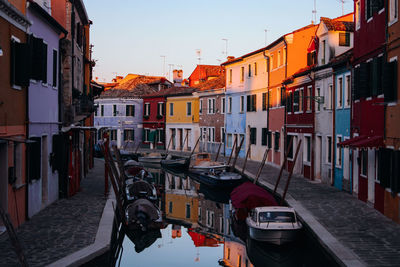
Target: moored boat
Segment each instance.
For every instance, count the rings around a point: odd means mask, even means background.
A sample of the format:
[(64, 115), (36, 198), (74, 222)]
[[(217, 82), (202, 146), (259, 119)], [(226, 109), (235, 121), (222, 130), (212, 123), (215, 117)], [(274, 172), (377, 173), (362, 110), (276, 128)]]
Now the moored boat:
[(147, 199), (154, 202), (157, 200), (157, 192), (154, 186), (151, 184), (143, 180), (141, 180), (127, 179), (125, 183), (125, 190), (126, 200), (130, 203), (139, 199)]
[(183, 171), (187, 171), (189, 167), (190, 163), (190, 158), (185, 157), (173, 156), (170, 155), (166, 158), (160, 161), (162, 167), (175, 170)]
[(199, 182), (212, 187), (233, 187), (237, 186), (241, 183), (243, 182), (243, 178), (240, 174), (232, 172), (222, 171), (208, 170), (210, 171), (202, 170), (192, 170), (189, 172), (189, 176)]
[(165, 156), (164, 156), (159, 153), (148, 153), (150, 154), (140, 156), (138, 157), (138, 161), (144, 163), (156, 164), (160, 164), (161, 160), (165, 159)]
[(298, 220), (294, 209), (289, 207), (276, 206), (258, 207), (251, 210), (250, 215), (245, 219), (249, 230), (249, 237), (255, 240), (266, 242), (277, 245), (283, 245), (294, 241), (302, 228), (302, 224)]
[(211, 160), (211, 154), (209, 153), (197, 153), (195, 156), (195, 162), (191, 169), (197, 171), (212, 171), (210, 170), (217, 171), (226, 171), (229, 166), (226, 164), (222, 162), (218, 162), (214, 161)]
[(131, 230), (136, 229), (140, 229), (143, 231), (150, 229), (159, 229), (163, 227), (162, 214), (159, 208), (149, 200), (144, 198), (143, 199), (139, 199), (128, 205), (125, 210), (125, 222), (127, 227)]

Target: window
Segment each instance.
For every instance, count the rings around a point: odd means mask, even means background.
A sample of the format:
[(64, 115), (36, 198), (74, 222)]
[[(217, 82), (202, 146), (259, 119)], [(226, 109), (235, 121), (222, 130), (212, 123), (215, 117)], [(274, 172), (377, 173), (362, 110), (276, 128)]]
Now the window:
[(338, 144), (342, 142), (342, 138), (341, 136), (337, 136), (336, 145), (336, 166), (341, 168), (342, 162), (342, 149)]
[(224, 144), (225, 140), (225, 128), (223, 127), (221, 127), (220, 131), (221, 129), (221, 142), (223, 142)]
[(299, 111), (301, 112), (303, 111), (304, 103), (303, 105), (304, 99), (304, 90), (302, 87), (299, 91)]
[(360, 25), (361, 17), (360, 18), (361, 10), (361, 1), (357, 1), (356, 4), (355, 12), (355, 16), (356, 30), (359, 30), (360, 29)]
[(318, 111), (320, 111), (320, 102), (319, 100), (321, 95), (319, 94), (321, 93), (320, 90), (321, 92), (320, 88), (316, 88), (316, 96), (318, 100), (319, 101), (315, 101), (316, 109)]
[(242, 96), (244, 95), (240, 96), (240, 111), (241, 113), (244, 112), (244, 96)]
[(257, 129), (255, 128), (250, 128), (250, 144), (256, 145), (256, 137)]
[(345, 80), (345, 103), (344, 101), (345, 107), (350, 107), (351, 93), (351, 77), (350, 75), (346, 75)]
[(135, 106), (133, 105), (126, 105), (126, 116), (131, 116), (131, 117), (135, 116)]
[(311, 111), (312, 109), (311, 105), (312, 101), (312, 86), (308, 86), (307, 89), (306, 107), (306, 111)]
[(397, 97), (397, 57), (392, 60), (391, 58), (390, 62), (385, 63), (384, 67), (384, 71), (382, 74), (384, 98), (385, 102), (387, 102), (396, 101)]
[(331, 110), (332, 108), (333, 90), (333, 86), (331, 85), (329, 85), (328, 89), (328, 93), (326, 101), (326, 109)]
[(277, 63), (277, 67), (281, 66), (281, 52), (279, 49), (278, 54)]
[(103, 118), (104, 114), (104, 105), (101, 105), (101, 115)]
[(286, 66), (286, 47), (284, 47), (283, 50), (283, 55), (282, 64), (285, 64)]
[(40, 137), (33, 137), (29, 139), (35, 142), (29, 144), (28, 153), (29, 153), (28, 158), (30, 159), (28, 162), (28, 166), (29, 170), (28, 171), (29, 175), (29, 179), (30, 181), (35, 180), (39, 180), (41, 177), (41, 165), (42, 167), (41, 160), (41, 146), (42, 148), (41, 141), (42, 141)]
[(134, 141), (134, 130), (132, 129), (125, 129), (124, 132), (124, 140), (127, 141)]
[(299, 90), (295, 90), (294, 95), (293, 106), (293, 110), (294, 112), (298, 112), (299, 110)]
[(157, 107), (157, 115), (161, 117), (162, 116), (166, 113), (164, 111), (165, 109), (165, 103), (163, 102), (158, 102)]
[(170, 201), (169, 204), (169, 213), (172, 213), (173, 211), (173, 202)]
[(267, 110), (267, 93), (262, 93), (262, 109), (263, 111)]
[(229, 69), (229, 83), (232, 83), (232, 69)]
[(145, 103), (144, 117), (145, 116), (149, 116), (150, 114), (150, 103)]
[(323, 55), (322, 53), (321, 63), (323, 66), (326, 62), (326, 57), (325, 59), (326, 55), (326, 40), (323, 40), (322, 43), (322, 51)]
[(360, 174), (364, 176), (367, 176), (368, 164), (368, 150), (366, 149), (364, 149), (360, 151), (361, 162), (360, 170)]
[(342, 107), (343, 95), (342, 96), (343, 92), (343, 78), (341, 77), (338, 78), (337, 89), (337, 108), (341, 108)]
[(254, 94), (252, 95), (247, 95), (247, 111), (250, 112), (256, 111), (256, 95)]
[(244, 80), (244, 67), (241, 67), (241, 82), (245, 81)]
[(58, 65), (58, 53), (57, 51), (53, 49), (53, 76), (52, 74), (53, 78), (52, 76), (53, 81), (52, 85), (53, 87), (57, 87), (57, 79), (58, 75), (57, 77)]
[(327, 138), (326, 149), (326, 153), (327, 153), (326, 157), (326, 161), (327, 163), (331, 163), (332, 161), (332, 137), (328, 136)]
[(113, 105), (113, 116), (117, 116), (117, 105)]
[[(286, 103), (287, 111), (289, 113), (293, 112), (291, 111), (295, 109), (294, 105), (295, 105), (293, 98), (293, 92), (291, 91), (287, 93), (289, 94), (288, 95)], [(293, 109), (292, 106), (292, 101), (293, 103)]]
[(203, 99), (200, 99), (199, 106), (199, 114), (202, 114), (203, 103)]
[(268, 97), (267, 104), (268, 102), (268, 106), (270, 109), (273, 105), (271, 98), (272, 94), (272, 90), (269, 90), (268, 93)]
[(214, 227), (214, 212), (209, 210), (207, 210), (206, 213), (206, 225), (209, 227)]
[(261, 139), (262, 143), (261, 141), (262, 146), (267, 146), (268, 142), (267, 138), (269, 137), (267, 137), (268, 133), (268, 129), (266, 128), (262, 128), (262, 141)]
[(227, 134), (227, 146), (228, 148), (232, 148), (233, 145), (232, 140), (232, 134)]
[(339, 46), (348, 46), (346, 47), (350, 46), (350, 33), (348, 32), (344, 32), (346, 33), (339, 33)]
[(397, 22), (398, 18), (398, 0), (389, 0), (389, 25), (393, 24), (393, 23)]
[(228, 108), (227, 112), (230, 113), (232, 112), (232, 97), (228, 97)]
[(225, 112), (226, 106), (224, 105), (226, 105), (225, 101), (226, 103), (226, 99), (227, 98), (223, 97), (221, 99), (221, 114), (225, 114)]
[(110, 130), (110, 140), (112, 141), (116, 141), (117, 139), (117, 130), (116, 129), (114, 130)]
[(274, 57), (275, 56), (271, 55), (270, 60), (270, 70), (273, 70), (274, 64)]
[(144, 129), (144, 142), (149, 142), (150, 138), (150, 129)]
[(186, 204), (186, 217), (188, 220), (191, 216), (191, 208), (190, 204)]
[(160, 143), (164, 143), (164, 130), (162, 129), (157, 129), (157, 142)]
[(269, 131), (267, 133), (267, 140), (269, 150), (271, 147), (272, 149), (272, 133), (273, 132)]
[[(33, 75), (29, 75), (30, 67), (32, 67), (28, 64), (26, 64), (26, 56), (28, 55), (30, 47), (27, 43), (21, 44), (19, 39), (13, 36), (12, 35), (10, 46), (10, 68), (11, 76), (10, 74), (11, 81), (11, 85), (12, 83), (14, 89), (20, 90), (22, 88), (19, 86), (29, 86), (29, 80)], [(32, 72), (38, 69), (40, 70), (40, 68), (32, 68)], [(43, 63), (42, 59), (39, 63)], [(35, 57), (32, 58), (35, 60)]]
[(215, 114), (215, 105), (216, 101), (215, 103), (215, 98), (209, 98), (208, 100), (208, 104), (207, 113), (210, 114)]
[(214, 127), (210, 127), (208, 128), (204, 128), (204, 129), (206, 132), (207, 130), (208, 142), (215, 142), (215, 129)]
[(252, 76), (251, 71), (251, 64), (249, 64), (248, 67), (248, 77), (251, 77)]
[(380, 10), (384, 8), (384, 1), (382, 0), (367, 0), (365, 1), (366, 7), (366, 18), (367, 20), (371, 18), (374, 14), (379, 12)]
[(275, 132), (274, 137), (274, 149), (275, 151), (279, 151), (280, 134), (279, 132)]
[(255, 62), (254, 65), (254, 75), (257, 76), (257, 71), (258, 73), (257, 66), (257, 62)]
[(169, 107), (170, 111), (169, 109), (169, 115), (172, 116), (174, 115), (174, 103), (170, 103)]
[(307, 163), (310, 163), (311, 161), (311, 136), (304, 136), (305, 148), (304, 146), (303, 153), (303, 161)]

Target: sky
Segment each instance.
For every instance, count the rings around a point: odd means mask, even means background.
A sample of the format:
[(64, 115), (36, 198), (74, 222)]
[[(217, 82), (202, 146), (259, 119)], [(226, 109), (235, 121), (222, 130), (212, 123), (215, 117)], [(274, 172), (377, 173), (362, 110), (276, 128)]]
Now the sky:
[[(283, 0), (278, 1), (268, 0), (112, 0), (84, 0), (89, 19), (92, 21), (90, 41), (94, 46), (92, 58), (96, 61), (93, 77), (98, 77), (99, 82), (108, 82), (117, 75), (124, 76), (130, 73), (160, 76), (166, 76), (174, 69), (183, 69), (183, 75), (186, 79), (199, 63), (204, 64), (218, 65), (226, 60), (226, 49), (228, 55), (237, 57), (263, 47), (281, 36), (311, 23), (313, 17), (314, 1), (316, 2), (317, 18), (317, 24), (320, 17), (334, 18), (353, 11), (353, 0), (345, 0), (342, 6), (342, 0)], [(197, 50), (201, 51), (199, 62), (198, 55)]]

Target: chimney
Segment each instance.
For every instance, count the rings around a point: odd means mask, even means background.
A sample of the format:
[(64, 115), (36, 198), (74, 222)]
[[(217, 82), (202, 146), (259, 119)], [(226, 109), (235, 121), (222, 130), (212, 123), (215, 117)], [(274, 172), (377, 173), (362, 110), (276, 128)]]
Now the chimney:
[(235, 57), (233, 56), (228, 56), (227, 58), (227, 62), (228, 61), (235, 59)]
[(179, 70), (175, 69), (174, 71), (173, 69), (173, 82), (175, 86), (180, 86), (182, 84), (183, 76), (183, 70)]

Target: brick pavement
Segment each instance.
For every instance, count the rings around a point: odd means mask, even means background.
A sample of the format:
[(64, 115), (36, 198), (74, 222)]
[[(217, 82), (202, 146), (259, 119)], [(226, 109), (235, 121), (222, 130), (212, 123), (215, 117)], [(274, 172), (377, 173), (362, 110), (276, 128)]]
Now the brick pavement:
[[(55, 261), (83, 248), (93, 243), (95, 239), (99, 223), (106, 200), (104, 196), (104, 161), (95, 158), (95, 166), (81, 182), (81, 191), (74, 196), (68, 199), (61, 199), (47, 207), (34, 216), (17, 230), (17, 234), (21, 243), (30, 266), (43, 266)], [(7, 233), (0, 236), (0, 266), (19, 266), (18, 261), (15, 253), (9, 241)]]
[[(359, 200), (351, 194), (341, 191), (332, 186), (313, 182), (299, 175), (293, 175), (288, 192), (291, 196), (308, 210), (320, 224), (321, 224), (341, 243), (347, 248), (353, 251), (363, 262), (369, 266), (400, 266), (400, 226), (386, 217), (369, 205)], [(260, 181), (267, 182), (274, 185), (280, 170), (273, 166), (265, 165), (260, 177)], [(248, 161), (246, 170), (255, 175), (259, 166), (259, 162)], [(279, 188), (283, 190), (287, 180), (288, 173), (284, 172)], [(243, 159), (238, 159), (236, 166), (241, 170), (243, 163)]]

